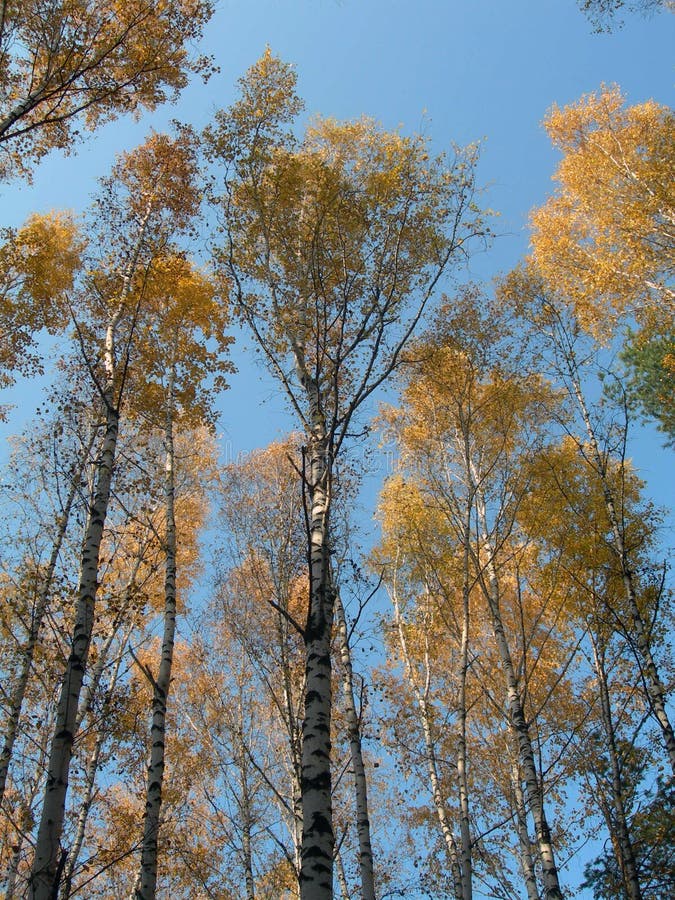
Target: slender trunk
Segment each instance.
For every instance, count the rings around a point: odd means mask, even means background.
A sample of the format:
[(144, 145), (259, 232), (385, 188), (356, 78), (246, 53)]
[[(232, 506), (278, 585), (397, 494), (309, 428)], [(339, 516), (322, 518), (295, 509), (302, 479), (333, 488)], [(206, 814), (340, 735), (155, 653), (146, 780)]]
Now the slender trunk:
[(80, 486), (81, 478), (95, 440), (96, 430), (92, 427), (88, 441), (72, 473), (69, 489), (63, 509), (57, 520), (55, 536), (49, 560), (40, 581), (38, 594), (32, 614), (29, 632), (21, 651), (20, 673), (9, 700), (9, 711), (2, 750), (0, 754), (0, 807), (3, 801), (12, 753), (18, 732), (18, 728), (25, 694), (29, 680), (40, 630), (48, 606), (52, 583), (59, 556), (70, 518), (70, 514)]
[[(29, 849), (30, 832), (33, 825), (33, 813), (35, 800), (42, 788), (42, 781), (40, 777), (46, 763), (46, 747), (45, 752), (41, 753), (36, 766), (36, 774), (32, 784), (26, 786), (24, 795), (20, 798), (18, 806), (12, 813), (12, 823), (16, 830), (10, 841), (11, 853), (6, 863), (6, 871), (4, 879), (4, 886), (5, 892), (1, 895), (6, 900), (25, 900), (27, 888), (27, 878), (25, 866), (25, 851)], [(2, 888), (2, 881), (0, 881), (0, 891)]]
[(241, 812), (242, 858), (245, 879), (246, 893), (246, 900), (255, 900), (255, 884), (253, 870), (252, 839), (253, 821), (249, 783), (247, 776), (248, 753), (245, 744), (243, 730), (243, 711), (240, 694), (239, 715), (239, 723), (237, 731), (238, 748), (236, 754), (240, 778), (240, 796), (238, 800), (238, 805)]
[(302, 736), (294, 698), (293, 686), (288, 649), (288, 621), (279, 613), (276, 620), (277, 628), (277, 637), (280, 653), (283, 684), (283, 715), (285, 719), (285, 726), (288, 732), (291, 770), (291, 803), (293, 820), (291, 826), (294, 851), (294, 866), (298, 879), (301, 867), (302, 825), (302, 797), (301, 786), (302, 764)]
[[(516, 819), (520, 862), (528, 900), (539, 900), (539, 893), (537, 888), (534, 859), (532, 853), (532, 848), (527, 823), (527, 815), (525, 801), (523, 794), (520, 767), (515, 760), (512, 765), (511, 777), (514, 794)], [(514, 732), (515, 743), (517, 753), (517, 736)]]
[(110, 625), (110, 631), (99, 650), (95, 663), (89, 675), (88, 682), (83, 688), (80, 699), (75, 728), (76, 734), (90, 710), (94, 699), (98, 691), (105, 670), (109, 662), (109, 653), (133, 599), (133, 590), (136, 585), (136, 577), (143, 561), (143, 550), (140, 549), (136, 558), (125, 589), (119, 611)]
[(241, 798), (241, 803), (243, 811), (242, 834), (242, 852), (245, 876), (246, 894), (246, 900), (255, 900), (255, 892), (252, 861), (252, 841), (250, 807), (250, 799), (245, 788)]
[(371, 846), (366, 774), (362, 751), (360, 720), (357, 712), (354, 694), (353, 671), (345, 614), (340, 595), (336, 591), (335, 600), (335, 613), (343, 673), (343, 693), (345, 701), (346, 717), (354, 779), (356, 807), (356, 820), (359, 844), (359, 860), (362, 900), (375, 900), (372, 844)]
[[(27, 842), (33, 822), (32, 810), (35, 799), (41, 788), (41, 781), (37, 775), (32, 783), (25, 787), (24, 794), (19, 800), (18, 808), (12, 814), (12, 818), (15, 824), (15, 830), (10, 842), (11, 854), (8, 861), (4, 882), (5, 892), (2, 896), (7, 900), (12, 900), (16, 897), (25, 898), (26, 894), (26, 879), (25, 874), (21, 874), (23, 869), (22, 860)], [(46, 753), (42, 753), (36, 768), (38, 773), (44, 770), (44, 766), (46, 759)], [(0, 890), (3, 885), (0, 880)]]
[(75, 608), (75, 621), (70, 653), (63, 680), (58, 704), (54, 735), (51, 747), (43, 806), (30, 881), (29, 897), (33, 900), (51, 900), (57, 894), (61, 851), (60, 845), (65, 812), (65, 804), (80, 695), (87, 663), (94, 621), (94, 609), (98, 583), (99, 558), (104, 525), (109, 502), (119, 426), (119, 412), (113, 401), (111, 386), (105, 396), (105, 432), (101, 454), (97, 464), (95, 492), (88, 514), (82, 551), (80, 580)]
[(303, 830), (300, 881), (301, 900), (331, 900), (333, 893), (333, 877), (334, 837), (332, 817), (331, 758), (332, 667), (331, 650), (334, 598), (334, 590), (331, 577), (329, 520), (332, 480), (332, 455), (322, 408), (319, 387), (306, 371), (301, 357), (296, 352), (296, 363), (308, 401), (311, 430), (306, 451), (308, 465), (305, 486), (309, 496), (309, 517), (308, 554), (310, 587), (308, 616), (304, 633), (305, 655), (305, 682), (304, 715), (302, 730), (302, 808)]
[(463, 900), (472, 900), (473, 869), (472, 864), (472, 847), (469, 806), (469, 791), (467, 773), (467, 682), (469, 666), (470, 602), (470, 546), (472, 497), (469, 495), (465, 512), (463, 540), (462, 628), (460, 642), (460, 659), (459, 690), (457, 720), (457, 779), (460, 813), (460, 865)]
[(7, 873), (5, 881), (5, 892), (4, 896), (5, 900), (14, 900), (15, 896), (16, 886), (24, 840), (23, 834), (18, 833), (12, 847), (12, 851), (7, 868)]
[[(520, 764), (525, 782), (527, 799), (534, 822), (536, 837), (542, 868), (543, 882), (546, 900), (562, 900), (562, 896), (548, 822), (546, 816), (542, 789), (536, 767), (531, 738), (518, 687), (518, 683), (502, 621), (500, 606), (500, 590), (494, 558), (494, 551), (488, 535), (485, 501), (480, 490), (475, 490), (479, 522), (482, 533), (481, 543), (485, 554), (485, 560), (481, 568), (487, 575), (487, 584), (483, 584), (498, 650), (504, 673), (510, 721), (517, 737)], [(474, 487), (479, 481), (473, 474)]]
[(105, 694), (101, 710), (101, 723), (97, 732), (94, 746), (90, 755), (85, 774), (84, 795), (80, 807), (74, 840), (69, 852), (64, 870), (63, 883), (60, 900), (69, 900), (72, 889), (72, 882), (76, 865), (84, 843), (87, 822), (93, 801), (100, 756), (104, 741), (107, 735), (104, 725), (111, 706), (112, 698), (116, 687), (124, 651), (129, 636), (128, 632), (121, 644)]
[(44, 800), (29, 885), (29, 900), (52, 900), (57, 894), (65, 858), (60, 847), (78, 707), (87, 664), (93, 628), (101, 543), (110, 498), (120, 419), (121, 395), (115, 399), (116, 381), (116, 336), (132, 286), (132, 279), (138, 265), (152, 209), (152, 201), (148, 201), (144, 215), (141, 220), (134, 248), (123, 275), (119, 303), (107, 325), (103, 351), (105, 378), (102, 400), (105, 428), (101, 453), (95, 469), (95, 491), (88, 513), (81, 556), (80, 580), (75, 608), (75, 620), (70, 652), (61, 688), (47, 775)]
[[(445, 844), (453, 880), (453, 889), (456, 900), (463, 900), (463, 888), (460, 862), (455, 839), (450, 824), (443, 796), (436, 752), (436, 748), (431, 725), (431, 710), (429, 700), (430, 678), (430, 662), (427, 653), (425, 657), (425, 670), (424, 685), (422, 689), (417, 682), (409, 652), (409, 650), (395, 584), (391, 594), (400, 646), (408, 682), (413, 692), (419, 711), (419, 718), (423, 734), (428, 772), (434, 806)], [(428, 634), (428, 626), (424, 634)]]
[[(34, 811), (37, 797), (42, 793), (44, 785), (42, 776), (46, 769), (48, 758), (49, 737), (52, 732), (56, 711), (53, 704), (46, 712), (41, 732), (44, 737), (42, 741), (37, 734), (33, 734), (33, 742), (39, 751), (34, 760), (32, 776), (26, 777), (18, 804), (18, 808), (12, 811), (12, 818), (15, 824), (15, 832), (11, 839), (12, 853), (7, 868), (4, 896), (5, 900), (25, 899), (27, 895), (29, 874), (26, 870), (24, 860), (24, 847), (28, 843), (34, 824)], [(0, 880), (0, 891), (3, 884)]]
[(611, 544), (619, 564), (641, 666), (643, 670), (648, 703), (660, 727), (673, 774), (675, 775), (675, 733), (666, 708), (666, 691), (652, 653), (648, 630), (638, 604), (634, 574), (624, 537), (624, 532), (607, 472), (607, 464), (601, 453), (582, 389), (576, 357), (567, 336), (562, 334), (567, 347), (565, 356), (572, 392), (581, 413), (590, 446), (593, 463), (601, 480), (604, 501), (611, 532)]
[(594, 664), (601, 702), (601, 710), (611, 774), (610, 788), (613, 810), (613, 829), (616, 834), (616, 840), (612, 841), (618, 866), (621, 873), (626, 897), (630, 900), (643, 900), (635, 857), (632, 845), (624, 801), (625, 791), (617, 749), (610, 697), (604, 662), (604, 652), (591, 632)]
[(339, 883), (341, 896), (342, 900), (351, 900), (351, 895), (349, 890), (341, 854), (338, 849), (336, 853), (335, 865), (338, 883)]
[(126, 900), (136, 900), (140, 888), (141, 880), (141, 873), (139, 872), (136, 876), (133, 886)]
[(173, 434), (174, 398), (174, 382), (175, 372), (172, 367), (169, 378), (164, 440), (165, 450), (165, 500), (166, 512), (164, 605), (164, 627), (160, 663), (157, 678), (152, 680), (153, 689), (150, 762), (148, 768), (144, 830), (140, 867), (140, 882), (136, 892), (137, 900), (153, 900), (156, 895), (158, 843), (165, 758), (166, 713), (173, 661), (176, 620), (176, 544), (174, 455)]
[(297, 879), (299, 884), (302, 861), (302, 842), (303, 830), (302, 817), (303, 811), (301, 779), (296, 777), (296, 773), (293, 771), (291, 788), (292, 794), (293, 824), (293, 830), (292, 834), (294, 847), (294, 866)]
[(0, 141), (4, 142), (15, 137), (10, 130), (20, 119), (29, 113), (43, 101), (49, 84), (49, 79), (44, 76), (35, 89), (22, 101), (15, 106), (4, 118), (0, 120)]

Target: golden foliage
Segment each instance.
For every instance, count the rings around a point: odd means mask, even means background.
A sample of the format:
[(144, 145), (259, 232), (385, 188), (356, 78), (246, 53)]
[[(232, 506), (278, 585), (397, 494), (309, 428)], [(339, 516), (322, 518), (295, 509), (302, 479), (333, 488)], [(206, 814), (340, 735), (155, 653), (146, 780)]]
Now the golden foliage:
[(174, 99), (187, 82), (189, 72), (210, 73), (210, 60), (192, 56), (188, 48), (198, 40), (214, 9), (211, 0), (96, 0), (56, 0), (47, 4), (34, 0), (3, 3), (2, 31), (5, 51), (0, 68), (0, 141), (6, 150), (0, 170), (0, 179), (30, 175), (32, 166), (54, 147), (68, 151), (78, 136), (78, 124), (91, 130), (123, 113), (152, 108), (168, 99)]
[(138, 362), (130, 374), (133, 409), (163, 425), (166, 407), (169, 373), (173, 372), (173, 397), (175, 416), (183, 428), (212, 424), (215, 416), (212, 394), (227, 387), (225, 375), (234, 369), (226, 353), (232, 339), (226, 333), (228, 318), (227, 300), (215, 278), (197, 268), (191, 261), (178, 253), (156, 257), (142, 287), (145, 312), (144, 326), (138, 341)]
[(4, 231), (4, 244), (0, 245), (0, 386), (12, 383), (14, 371), (31, 371), (38, 367), (38, 360), (30, 354), (35, 334), (45, 327), (53, 333), (68, 321), (68, 307), (65, 301), (81, 266), (85, 243), (72, 216), (67, 213), (33, 214), (21, 229)]
[(544, 123), (554, 146), (564, 154), (555, 176), (558, 186), (556, 194), (532, 214), (533, 259), (551, 289), (572, 299), (582, 326), (601, 337), (622, 315), (635, 315), (643, 322), (673, 306), (672, 276), (675, 270), (675, 189), (672, 175), (675, 167), (675, 118), (670, 110), (651, 101), (628, 107), (618, 88), (604, 86), (599, 92), (583, 96), (577, 103), (561, 108), (553, 106)]
[(349, 123), (316, 118), (299, 142), (290, 128), (302, 105), (296, 93), (293, 69), (267, 51), (241, 82), (241, 97), (227, 113), (220, 113), (206, 135), (210, 155), (228, 164), (226, 194), (223, 199), (229, 242), (219, 255), (221, 264), (234, 281), (237, 313), (250, 325), (269, 362), (300, 409), (298, 386), (286, 373), (289, 361), (295, 364), (301, 383), (311, 377), (322, 394), (327, 422), (350, 416), (359, 402), (390, 369), (407, 335), (449, 261), (460, 256), (464, 239), (486, 232), (479, 212), (473, 203), (475, 147), (456, 152), (454, 159), (429, 156), (427, 140), (418, 136), (409, 138), (385, 130), (367, 117)]

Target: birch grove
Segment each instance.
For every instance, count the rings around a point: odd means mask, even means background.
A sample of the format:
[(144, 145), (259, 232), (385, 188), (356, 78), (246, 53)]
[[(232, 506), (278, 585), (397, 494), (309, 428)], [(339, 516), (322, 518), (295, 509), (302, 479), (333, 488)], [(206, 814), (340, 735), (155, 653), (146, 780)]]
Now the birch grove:
[(330, 749), (332, 642), (335, 590), (331, 577), (331, 507), (335, 488), (335, 467), (357, 412), (394, 369), (442, 273), (463, 253), (462, 242), (484, 230), (473, 204), (472, 151), (452, 164), (442, 158), (429, 161), (423, 141), (384, 133), (369, 121), (341, 124), (326, 120), (311, 128), (301, 144), (288, 128), (302, 107), (292, 70), (268, 51), (241, 82), (241, 98), (228, 113), (216, 114), (216, 126), (206, 134), (210, 155), (226, 164), (224, 191), (220, 200), (227, 241), (217, 254), (234, 287), (234, 310), (245, 323), (287, 396), (306, 441), (298, 466), (306, 495), (309, 605), (302, 627), (306, 657), (302, 751), (303, 840), (300, 883), (303, 898), (331, 897), (334, 847), (331, 800)]
[[(553, 194), (531, 214), (531, 253), (494, 284), (469, 282), (478, 249), (490, 253), (494, 227), (477, 190), (478, 144), (439, 153), (433, 137), (387, 129), (373, 119), (305, 118), (295, 68), (267, 49), (238, 82), (234, 103), (209, 115), (201, 132), (179, 122), (118, 157), (85, 213), (35, 212), (19, 227), (0, 227), (0, 384), (11, 400), (38, 375), (46, 384), (41, 405), (13, 444), (0, 478), (0, 889), (9, 900), (384, 900), (405, 895), (413, 900), (562, 900), (581, 892), (598, 900), (661, 900), (675, 895), (672, 607), (664, 516), (630, 458), (632, 430), (647, 416), (667, 435), (672, 418), (673, 116), (652, 100), (630, 107), (617, 87), (604, 87), (548, 114), (543, 126), (560, 154)], [(1, 179), (28, 177), (51, 149), (69, 150), (84, 128), (157, 104), (186, 85), (188, 73), (212, 75), (212, 62), (192, 47), (214, 10), (209, 0), (117, 3), (4, 4), (0, 1)], [(257, 357), (269, 410), (229, 406), (227, 386), (248, 377), (248, 349)], [(260, 423), (266, 446), (248, 447), (243, 436)]]

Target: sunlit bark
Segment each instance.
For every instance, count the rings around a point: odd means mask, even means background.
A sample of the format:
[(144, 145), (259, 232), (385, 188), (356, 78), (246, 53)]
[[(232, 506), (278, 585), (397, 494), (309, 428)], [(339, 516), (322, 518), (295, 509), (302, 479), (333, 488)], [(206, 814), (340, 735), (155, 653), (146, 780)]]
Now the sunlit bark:
[(164, 623), (160, 662), (156, 678), (145, 668), (153, 689), (152, 706), (152, 720), (150, 732), (150, 761), (148, 767), (143, 841), (141, 851), (139, 883), (135, 893), (139, 900), (154, 900), (157, 882), (158, 844), (165, 760), (166, 717), (173, 662), (177, 610), (176, 603), (176, 548), (174, 427), (173, 422), (175, 413), (174, 390), (175, 369), (171, 366), (168, 377), (164, 433), (165, 474), (164, 489), (165, 517), (164, 551), (165, 561), (164, 594)]
[(40, 576), (38, 593), (31, 616), (29, 632), (21, 650), (21, 659), (19, 675), (11, 693), (3, 746), (0, 755), (0, 806), (2, 805), (14, 744), (17, 736), (22, 707), (32, 668), (35, 651), (43, 621), (48, 608), (53, 579), (58, 560), (69, 523), (71, 510), (81, 486), (80, 482), (96, 436), (96, 431), (92, 428), (88, 439), (71, 474), (69, 487), (61, 513), (56, 521), (56, 530), (48, 563)]
[(368, 801), (367, 781), (363, 757), (360, 719), (356, 706), (351, 653), (345, 613), (339, 592), (335, 598), (335, 615), (341, 659), (343, 692), (352, 767), (354, 775), (356, 806), (356, 822), (359, 844), (359, 863), (362, 900), (375, 900), (375, 887), (373, 867), (373, 855), (370, 834), (370, 819)]

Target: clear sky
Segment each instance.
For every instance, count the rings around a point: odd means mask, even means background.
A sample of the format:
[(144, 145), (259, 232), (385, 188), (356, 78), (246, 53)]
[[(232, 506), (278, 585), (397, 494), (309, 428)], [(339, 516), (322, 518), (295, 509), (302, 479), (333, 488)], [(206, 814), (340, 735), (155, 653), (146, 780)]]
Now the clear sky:
[[(618, 82), (632, 104), (651, 98), (672, 105), (675, 16), (665, 11), (651, 19), (629, 16), (623, 28), (609, 34), (595, 34), (572, 0), (249, 0), (221, 0), (200, 50), (212, 53), (221, 71), (206, 84), (198, 80), (185, 91), (179, 103), (136, 121), (120, 120), (88, 138), (73, 157), (52, 155), (38, 169), (32, 186), (13, 184), (0, 188), (0, 224), (19, 224), (30, 212), (58, 208), (83, 209), (98, 177), (107, 174), (116, 154), (142, 142), (150, 127), (164, 128), (173, 116), (203, 127), (217, 107), (227, 107), (234, 99), (237, 81), (269, 44), (274, 53), (295, 65), (307, 113), (344, 118), (372, 115), (388, 128), (401, 127), (406, 132), (424, 130), (437, 150), (478, 140), (484, 141), (478, 181), (485, 186), (484, 204), (500, 213), (495, 225), (498, 236), (490, 250), (473, 258), (467, 277), (488, 279), (514, 265), (526, 250), (528, 210), (543, 201), (553, 188), (551, 180), (557, 157), (539, 124), (551, 103), (566, 104), (606, 83)], [(234, 353), (241, 372), (222, 401), (222, 430), (228, 458), (264, 443), (289, 429), (289, 420), (275, 388), (252, 368), (241, 343)], [(637, 465), (652, 484), (661, 503), (673, 498), (669, 468), (673, 456), (660, 448), (659, 438), (647, 429), (631, 447)], [(24, 383), (8, 399), (18, 404), (17, 416), (1, 433), (14, 433), (35, 405), (35, 389)], [(264, 402), (264, 415), (254, 416), (250, 409)]]

